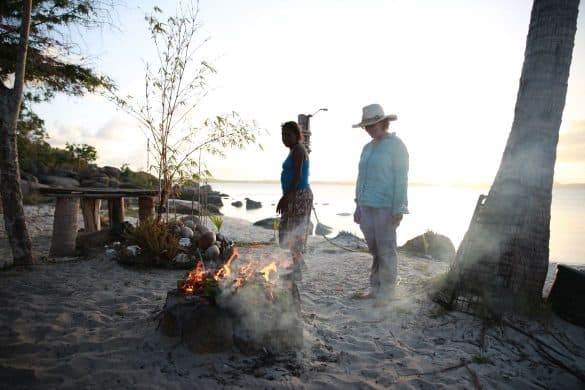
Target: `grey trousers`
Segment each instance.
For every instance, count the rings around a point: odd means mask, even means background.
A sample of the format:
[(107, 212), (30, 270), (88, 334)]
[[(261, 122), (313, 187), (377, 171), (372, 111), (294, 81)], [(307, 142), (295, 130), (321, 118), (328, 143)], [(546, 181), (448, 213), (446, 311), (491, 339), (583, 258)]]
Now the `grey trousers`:
[(376, 294), (381, 293), (392, 293), (396, 284), (397, 274), (397, 258), (396, 227), (392, 222), (392, 210), (389, 208), (374, 208), (366, 206), (360, 206), (360, 227), (367, 242), (369, 250), (373, 257), (370, 279), (371, 289), (372, 293)]

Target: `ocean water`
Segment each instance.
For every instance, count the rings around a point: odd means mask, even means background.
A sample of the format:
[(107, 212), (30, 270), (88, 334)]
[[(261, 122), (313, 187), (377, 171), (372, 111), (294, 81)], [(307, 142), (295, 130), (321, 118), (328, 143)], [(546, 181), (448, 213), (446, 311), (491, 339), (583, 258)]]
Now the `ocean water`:
[[(429, 230), (445, 235), (451, 239), (457, 248), (468, 227), (478, 196), (488, 190), (462, 187), (411, 185), (409, 189), (409, 214), (405, 216), (398, 230), (398, 244), (401, 245), (408, 240)], [(551, 214), (550, 260), (555, 262), (574, 264), (585, 264), (585, 246), (583, 242), (585, 235), (585, 188), (560, 187), (554, 189)], [(212, 184), (213, 189), (228, 195), (221, 210), (227, 216), (239, 218), (254, 222), (265, 218), (277, 216), (275, 209), (281, 194), (280, 183), (248, 182), (217, 182)], [(354, 200), (355, 185), (348, 184), (312, 183), (316, 215), (312, 214), (312, 220), (315, 224), (317, 220), (333, 229), (332, 236), (343, 230), (363, 237), (358, 225), (353, 222)], [(238, 200), (245, 204), (245, 198), (260, 201), (264, 207), (254, 210), (246, 210), (244, 206), (238, 209), (230, 204)]]

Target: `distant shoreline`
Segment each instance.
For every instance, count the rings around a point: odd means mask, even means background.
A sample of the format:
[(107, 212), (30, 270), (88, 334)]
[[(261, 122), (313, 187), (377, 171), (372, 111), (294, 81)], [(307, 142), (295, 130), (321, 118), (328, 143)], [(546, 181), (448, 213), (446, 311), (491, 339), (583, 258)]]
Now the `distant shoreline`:
[[(414, 182), (410, 182), (409, 186), (420, 186), (443, 187), (477, 188), (488, 191), (491, 185), (487, 183), (462, 183), (458, 184), (452, 183), (446, 183), (442, 184), (434, 183)], [(233, 183), (243, 183), (266, 184), (280, 184), (279, 180), (235, 180), (217, 179), (213, 179), (208, 181), (210, 184)], [(312, 184), (335, 185), (354, 185), (356, 181), (337, 181), (317, 180), (315, 181), (311, 181)], [(564, 188), (585, 189), (585, 183), (555, 183), (552, 188)]]

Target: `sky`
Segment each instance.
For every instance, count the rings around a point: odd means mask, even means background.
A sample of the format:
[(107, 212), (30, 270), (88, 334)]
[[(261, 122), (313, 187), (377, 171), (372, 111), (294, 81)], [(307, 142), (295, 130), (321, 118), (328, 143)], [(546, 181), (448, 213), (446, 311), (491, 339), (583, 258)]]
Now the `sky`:
[[(289, 152), (281, 143), (280, 125), (302, 114), (310, 114), (321, 108), (328, 108), (312, 117), (311, 181), (355, 181), (361, 149), (370, 139), (364, 130), (351, 127), (361, 119), (362, 106), (376, 102), (399, 117), (390, 127), (404, 142), (410, 153), (409, 182), (445, 185), (491, 183), (496, 173), (512, 123), (532, 4), (530, 0), (491, 0), (487, 1), (427, 0), (202, 0), (200, 4), (201, 38), (210, 38), (200, 51), (201, 58), (210, 61), (219, 72), (211, 79), (211, 90), (192, 119), (196, 127), (205, 117), (235, 111), (248, 120), (254, 120), (266, 133), (259, 139), (264, 149), (252, 146), (240, 151), (228, 151), (227, 157), (201, 156), (215, 178), (226, 180), (279, 180), (282, 163)], [(127, 163), (133, 169), (145, 169), (147, 160), (146, 137), (135, 120), (98, 94), (80, 98), (62, 96), (34, 108), (45, 119), (52, 146), (63, 146), (67, 143), (86, 143), (97, 147), (99, 165), (120, 166)], [(168, 16), (175, 13), (177, 0), (143, 1), (127, 0), (115, 10), (113, 18), (117, 28), (104, 28), (79, 34), (79, 46), (93, 68), (112, 77), (122, 95), (143, 95), (145, 63), (153, 63), (153, 47), (143, 16), (157, 4)], [(581, 2), (573, 57), (555, 170), (555, 182), (585, 184), (585, 2)]]

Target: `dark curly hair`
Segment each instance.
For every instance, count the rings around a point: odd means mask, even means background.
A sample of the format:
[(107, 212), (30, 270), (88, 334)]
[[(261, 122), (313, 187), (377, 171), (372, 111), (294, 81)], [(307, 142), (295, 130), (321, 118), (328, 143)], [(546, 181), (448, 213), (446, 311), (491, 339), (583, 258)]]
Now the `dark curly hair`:
[(304, 137), (301, 129), (297, 122), (293, 121), (289, 121), (282, 124), (281, 128), (282, 132), (287, 131), (289, 131), (297, 137), (299, 143), (301, 143), (304, 141)]

